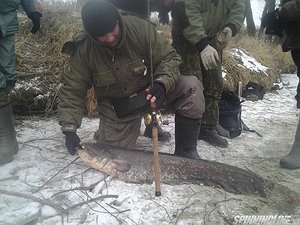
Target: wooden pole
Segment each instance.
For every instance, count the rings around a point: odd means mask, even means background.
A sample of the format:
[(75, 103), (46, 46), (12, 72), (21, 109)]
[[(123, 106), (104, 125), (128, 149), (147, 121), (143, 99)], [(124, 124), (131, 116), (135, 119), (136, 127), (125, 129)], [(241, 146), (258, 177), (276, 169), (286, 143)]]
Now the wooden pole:
[(158, 152), (158, 128), (157, 113), (156, 106), (155, 102), (153, 103), (151, 103), (152, 113), (152, 140), (153, 146), (154, 162), (153, 166), (154, 166), (155, 187), (155, 196), (161, 196), (160, 177), (160, 168)]

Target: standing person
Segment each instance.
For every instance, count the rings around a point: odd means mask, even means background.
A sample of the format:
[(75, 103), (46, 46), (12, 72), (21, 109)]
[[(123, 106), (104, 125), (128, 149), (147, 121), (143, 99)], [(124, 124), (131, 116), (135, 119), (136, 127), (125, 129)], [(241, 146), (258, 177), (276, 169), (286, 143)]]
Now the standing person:
[(278, 13), (278, 18), (283, 27), (283, 36), (282, 49), (285, 53), (290, 50), (292, 58), (297, 68), (297, 75), (299, 79), (295, 98), (297, 102), (296, 106), (299, 110), (300, 106), (300, 0), (281, 0), (281, 7)]
[(281, 159), (279, 163), (281, 167), (288, 169), (300, 169), (300, 121), (299, 119), (293, 145), (291, 151), (286, 156)]
[(183, 62), (180, 67), (180, 72), (184, 75), (193, 75), (198, 77), (202, 81), (204, 88), (205, 104), (206, 102), (205, 112), (203, 115), (201, 131), (199, 138), (207, 142), (212, 145), (220, 147), (228, 147), (228, 142), (218, 134), (216, 126), (219, 121), (219, 110), (218, 106), (223, 90), (223, 83), (221, 63), (221, 52), (228, 44), (232, 38), (236, 34), (243, 24), (245, 12), (245, 0), (177, 0), (161, 0), (166, 9), (171, 10), (172, 20), (172, 32), (173, 46), (182, 58)]
[[(114, 6), (118, 8), (126, 11), (132, 13), (132, 14), (145, 19), (148, 17), (148, 0), (109, 0)], [(154, 12), (154, 11), (158, 12), (158, 18), (160, 23), (164, 24), (168, 24), (169, 22), (169, 17), (168, 12), (162, 5), (161, 0), (149, 0), (149, 11)]]
[[(200, 122), (204, 108), (203, 87), (196, 77), (185, 77), (180, 75), (178, 66), (180, 62), (180, 58), (167, 40), (160, 36), (153, 26), (143, 19), (121, 13), (109, 2), (102, 0), (91, 0), (82, 6), (81, 16), (85, 30), (77, 35), (73, 41), (65, 43), (62, 51), (70, 55), (70, 63), (69, 68), (64, 75), (65, 82), (60, 91), (60, 102), (58, 107), (59, 115), (59, 123), (65, 136), (66, 146), (70, 154), (74, 155), (80, 144), (80, 139), (76, 133), (81, 124), (84, 110), (87, 90), (93, 86), (98, 102), (98, 108), (100, 116), (100, 137), (98, 141), (102, 144), (127, 148), (133, 148), (140, 133), (141, 119), (149, 107), (149, 101), (155, 102), (159, 108), (167, 104), (175, 113), (175, 155), (192, 158), (199, 158), (197, 151), (197, 138), (199, 134)], [(150, 87), (151, 78), (149, 74), (151, 61), (149, 57), (149, 46), (152, 46), (153, 78), (153, 87)]]
[[(297, 93), (295, 97), (297, 102), (297, 108), (300, 109), (300, 0), (282, 0), (282, 6), (279, 12), (279, 19), (283, 24), (283, 42), (282, 47), (283, 51), (291, 51), (292, 58), (297, 68), (297, 75), (299, 79), (297, 89)], [(291, 150), (288, 155), (284, 157), (280, 160), (280, 164), (283, 168), (292, 169), (300, 169), (300, 122), (299, 120), (297, 128), (293, 145)]]
[(39, 2), (35, 0), (1, 0), (0, 3), (0, 164), (5, 164), (11, 162), (15, 153), (16, 155), (18, 151), (18, 144), (17, 142), (11, 103), (9, 95), (12, 88), (14, 87), (17, 77), (15, 65), (16, 60), (15, 53), (15, 34), (19, 31), (17, 16), (17, 10), (21, 4), (28, 17), (32, 20), (33, 26), (31, 33), (35, 34), (40, 29), (41, 6)]
[[(297, 76), (300, 80), (300, 17), (300, 0), (281, 0), (281, 7), (272, 12), (266, 14), (262, 19), (262, 27), (266, 28), (265, 33), (268, 34), (277, 35), (282, 38), (282, 51), (286, 52), (290, 50), (291, 52), (292, 58), (297, 68)], [(300, 169), (300, 123), (299, 121), (292, 149), (287, 156), (283, 157), (280, 161), (280, 165), (284, 168), (291, 169)], [(297, 108), (300, 108), (300, 81), (299, 79), (297, 89), (297, 93), (295, 97), (297, 102)]]
[(297, 88), (297, 92), (295, 98), (297, 102), (297, 108), (300, 108), (300, 40), (300, 0), (282, 0), (279, 8), (273, 11), (266, 14), (262, 19), (262, 28), (265, 28), (265, 34), (276, 35), (282, 38), (282, 51), (285, 52), (291, 51), (291, 55), (294, 62), (297, 68), (297, 75), (299, 79)]

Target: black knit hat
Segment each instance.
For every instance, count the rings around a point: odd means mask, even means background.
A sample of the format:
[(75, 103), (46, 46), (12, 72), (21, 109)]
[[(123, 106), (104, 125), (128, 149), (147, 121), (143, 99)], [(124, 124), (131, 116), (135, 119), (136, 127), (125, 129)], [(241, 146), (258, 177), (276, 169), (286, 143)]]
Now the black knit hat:
[(118, 14), (116, 10), (113, 5), (105, 0), (88, 0), (83, 6), (81, 11), (81, 15), (83, 23), (84, 28), (88, 34), (95, 38), (101, 36), (102, 36), (110, 32), (114, 29), (117, 24), (118, 18)]

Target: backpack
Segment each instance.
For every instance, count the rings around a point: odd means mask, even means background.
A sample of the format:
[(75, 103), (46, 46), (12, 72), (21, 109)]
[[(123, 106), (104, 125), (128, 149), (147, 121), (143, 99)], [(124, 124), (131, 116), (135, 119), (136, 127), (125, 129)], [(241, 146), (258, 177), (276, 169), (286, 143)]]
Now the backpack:
[(243, 123), (241, 117), (241, 103), (240, 99), (236, 93), (229, 91), (223, 91), (222, 96), (219, 102), (219, 123), (223, 128), (229, 132), (229, 137), (232, 138), (236, 137), (240, 135), (243, 129)]
[(257, 83), (250, 81), (249, 81), (245, 88), (242, 92), (242, 97), (243, 97), (247, 100), (255, 101), (260, 100), (262, 100), (266, 92), (264, 87), (261, 85)]

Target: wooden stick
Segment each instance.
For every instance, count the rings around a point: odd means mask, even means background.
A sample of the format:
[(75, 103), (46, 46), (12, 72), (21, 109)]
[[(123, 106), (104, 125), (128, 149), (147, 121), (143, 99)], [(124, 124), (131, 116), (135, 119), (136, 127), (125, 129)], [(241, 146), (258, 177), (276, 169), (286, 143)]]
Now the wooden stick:
[(77, 160), (80, 158), (78, 157), (77, 157), (60, 170), (46, 182), (36, 190), (32, 193), (35, 193), (39, 191), (45, 186), (52, 180), (60, 173), (72, 164)]
[(12, 191), (8, 191), (3, 189), (0, 189), (0, 194), (10, 195), (11, 196), (19, 197), (32, 200), (32, 201), (40, 203), (40, 204), (49, 206), (53, 208), (61, 214), (67, 214), (68, 212), (68, 211), (59, 205), (50, 201), (33, 196), (29, 194), (16, 192)]
[(160, 169), (158, 153), (158, 130), (157, 125), (158, 127), (157, 115), (156, 106), (155, 102), (153, 103), (151, 103), (152, 113), (152, 141), (153, 145), (154, 163), (154, 167), (155, 185), (155, 196), (161, 196), (160, 179)]

